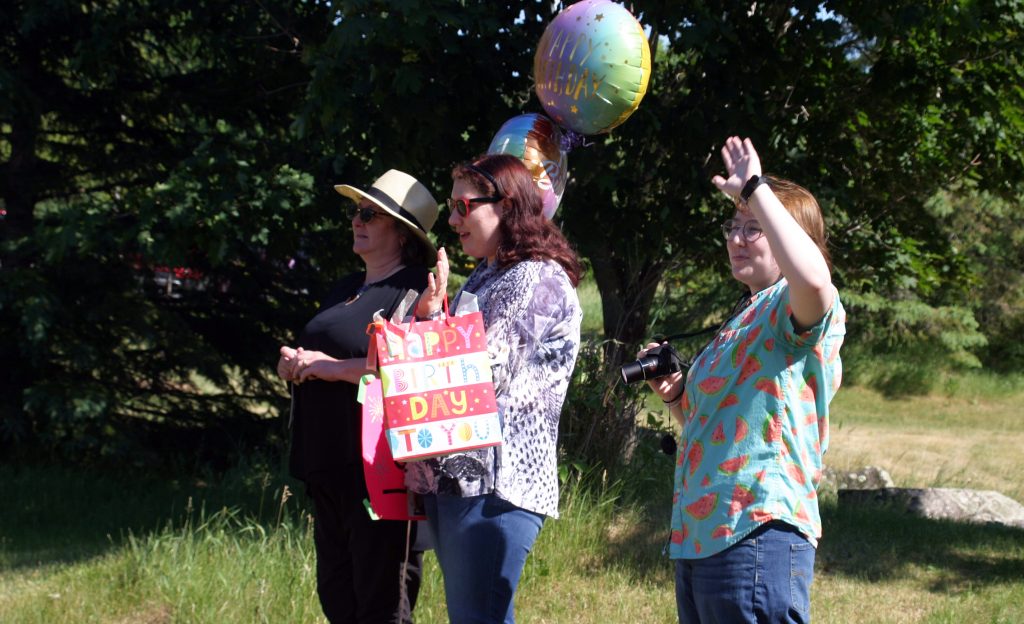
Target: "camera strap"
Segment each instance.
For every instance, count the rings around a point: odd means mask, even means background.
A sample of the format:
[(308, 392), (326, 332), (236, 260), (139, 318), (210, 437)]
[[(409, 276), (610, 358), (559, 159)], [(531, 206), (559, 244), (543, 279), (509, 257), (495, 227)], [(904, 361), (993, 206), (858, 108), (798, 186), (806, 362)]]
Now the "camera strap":
[(746, 292), (741, 294), (739, 298), (734, 304), (729, 316), (720, 324), (716, 326), (709, 326), (697, 331), (679, 333), (667, 336), (661, 339), (660, 342), (667, 342), (699, 336), (713, 331), (717, 334), (722, 329), (742, 311), (746, 306), (751, 298), (750, 292)]
[(743, 292), (734, 304), (729, 316), (720, 324), (716, 326), (709, 326), (697, 331), (679, 333), (665, 337), (659, 342), (670, 342), (676, 340), (694, 337), (714, 332), (712, 339), (699, 349), (693, 357), (686, 362), (686, 366), (691, 366), (710, 345), (719, 332), (741, 312), (746, 308), (752, 297), (749, 292)]

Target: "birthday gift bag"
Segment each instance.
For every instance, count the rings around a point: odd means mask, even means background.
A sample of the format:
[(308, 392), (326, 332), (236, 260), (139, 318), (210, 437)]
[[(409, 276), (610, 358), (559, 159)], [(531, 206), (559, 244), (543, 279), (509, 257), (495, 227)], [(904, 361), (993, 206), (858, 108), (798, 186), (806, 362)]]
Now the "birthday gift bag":
[(383, 405), (380, 380), (372, 375), (366, 375), (359, 382), (358, 399), (362, 406), (362, 460), (371, 516), (376, 519), (395, 520), (425, 520), (425, 512), (417, 508), (415, 495), (408, 491), (404, 483), (405, 471), (393, 458), (384, 429)]
[(392, 455), (396, 461), (410, 461), (501, 444), (501, 425), (497, 412), (482, 315), (479, 311), (430, 321), (411, 321), (402, 325), (380, 318), (371, 326), (382, 392), (386, 432)]

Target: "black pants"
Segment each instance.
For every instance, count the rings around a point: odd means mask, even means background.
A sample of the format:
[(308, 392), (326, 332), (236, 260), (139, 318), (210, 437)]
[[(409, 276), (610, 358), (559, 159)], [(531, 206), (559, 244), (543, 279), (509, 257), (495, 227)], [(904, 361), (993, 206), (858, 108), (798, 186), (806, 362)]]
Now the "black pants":
[[(306, 484), (315, 506), (314, 537), (317, 560), (317, 592), (325, 615), (332, 624), (350, 623), (371, 624), (406, 624), (411, 622), (422, 574), (422, 551), (411, 550), (416, 538), (416, 524), (399, 521), (371, 520), (358, 493), (321, 482)], [(402, 566), (406, 561), (407, 543), (410, 549), (402, 580)], [(407, 541), (407, 527), (411, 530)]]

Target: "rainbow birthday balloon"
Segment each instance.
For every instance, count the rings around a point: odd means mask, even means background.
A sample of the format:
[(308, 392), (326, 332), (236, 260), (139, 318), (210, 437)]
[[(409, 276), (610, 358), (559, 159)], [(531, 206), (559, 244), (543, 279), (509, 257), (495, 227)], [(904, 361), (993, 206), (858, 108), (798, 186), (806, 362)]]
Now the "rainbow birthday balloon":
[(563, 195), (568, 175), (567, 166), (567, 155), (562, 143), (562, 133), (558, 126), (545, 116), (538, 114), (524, 114), (512, 118), (504, 123), (493, 138), (487, 151), (488, 154), (507, 154), (520, 158), (530, 171), (543, 203), (543, 215), (549, 219), (553, 217)]
[(635, 111), (646, 92), (651, 72), (651, 57), (649, 44), (640, 24), (626, 8), (609, 0), (583, 0), (565, 8), (547, 27), (538, 45), (534, 60), (535, 90), (544, 109), (555, 122), (580, 134), (596, 134), (609, 131), (622, 123)]

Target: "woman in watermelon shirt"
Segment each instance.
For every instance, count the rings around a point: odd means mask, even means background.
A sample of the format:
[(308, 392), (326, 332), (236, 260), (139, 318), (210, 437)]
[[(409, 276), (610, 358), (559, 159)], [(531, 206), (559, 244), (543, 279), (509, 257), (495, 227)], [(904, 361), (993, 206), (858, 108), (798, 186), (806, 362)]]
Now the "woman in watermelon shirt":
[(648, 381), (682, 426), (674, 489), (670, 554), (675, 563), (677, 604), (680, 622), (809, 622), (815, 548), (822, 531), (816, 492), (828, 440), (828, 405), (842, 379), (839, 351), (845, 332), (845, 314), (833, 285), (823, 217), (815, 198), (805, 189), (789, 181), (763, 176), (759, 158), (750, 140), (730, 137), (721, 151), (729, 177), (714, 176), (713, 183), (736, 202), (735, 213), (722, 224), (733, 276), (750, 292), (687, 371)]

